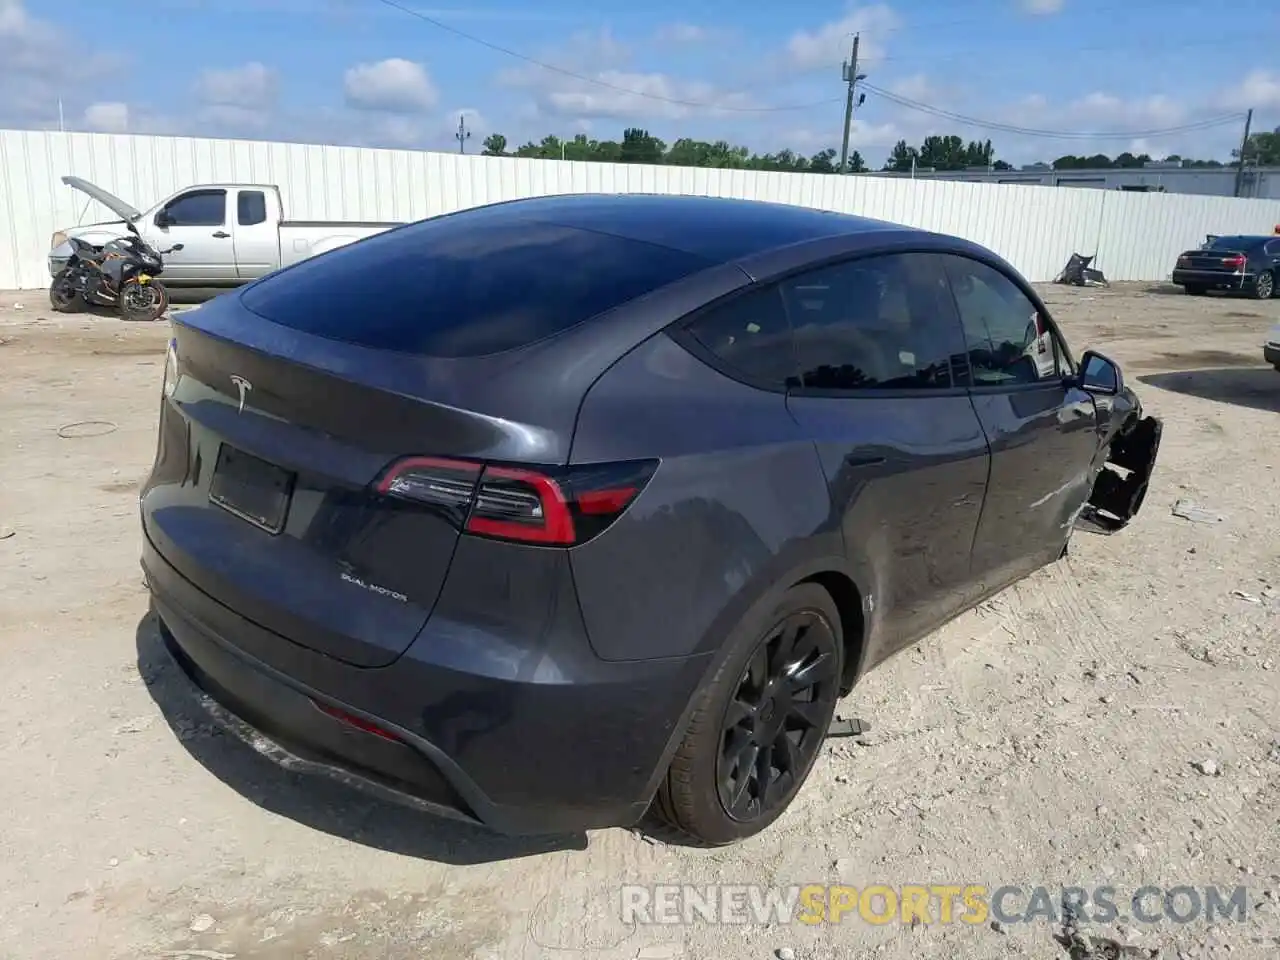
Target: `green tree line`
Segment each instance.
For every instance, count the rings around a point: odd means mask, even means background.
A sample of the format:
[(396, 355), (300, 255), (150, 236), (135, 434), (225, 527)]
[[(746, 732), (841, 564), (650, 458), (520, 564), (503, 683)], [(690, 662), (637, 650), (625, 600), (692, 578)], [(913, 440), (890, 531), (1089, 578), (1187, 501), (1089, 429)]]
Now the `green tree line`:
[[(763, 155), (724, 140), (708, 141), (682, 137), (669, 144), (644, 129), (634, 127), (625, 129), (620, 140), (598, 140), (581, 133), (569, 140), (553, 135), (512, 148), (504, 134), (494, 133), (483, 140), (483, 155), (620, 163), (662, 164), (676, 166), (821, 173), (841, 172), (837, 150), (830, 148), (808, 155), (787, 149)], [(905, 173), (917, 168), (951, 171), (980, 167), (1007, 172), (1013, 165), (997, 158), (991, 140), (967, 141), (956, 135), (930, 135), (915, 147), (901, 139), (892, 149), (879, 170)], [(1065, 154), (1048, 164), (1057, 170), (1127, 168), (1141, 167), (1153, 159), (1151, 155), (1124, 152), (1113, 157), (1103, 154), (1084, 156)], [(1244, 151), (1247, 163), (1280, 165), (1280, 127), (1273, 132), (1253, 133)], [(852, 150), (847, 163), (847, 173), (872, 172), (861, 152)], [(1190, 159), (1170, 154), (1165, 161), (1182, 161), (1184, 166), (1210, 168), (1226, 166), (1222, 161)], [(1238, 149), (1231, 153), (1238, 160)]]

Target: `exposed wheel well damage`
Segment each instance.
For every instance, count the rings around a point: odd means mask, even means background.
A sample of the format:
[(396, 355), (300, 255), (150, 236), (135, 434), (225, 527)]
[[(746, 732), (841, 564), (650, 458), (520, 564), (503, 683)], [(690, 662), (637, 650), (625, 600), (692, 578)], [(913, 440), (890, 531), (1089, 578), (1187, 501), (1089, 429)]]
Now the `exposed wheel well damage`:
[(841, 696), (847, 695), (851, 691), (857, 677), (865, 636), (865, 624), (862, 595), (851, 579), (844, 574), (836, 571), (825, 571), (808, 577), (801, 583), (814, 583), (826, 590), (831, 597), (840, 615), (844, 658), (841, 682)]
[(1147, 488), (1158, 452), (1162, 431), (1162, 421), (1150, 416), (1142, 417), (1136, 409), (1108, 443), (1106, 461), (1098, 473), (1086, 506), (1086, 514), (1081, 517), (1085, 527), (1104, 533), (1113, 533), (1127, 525), (1139, 511), (1145, 499)]

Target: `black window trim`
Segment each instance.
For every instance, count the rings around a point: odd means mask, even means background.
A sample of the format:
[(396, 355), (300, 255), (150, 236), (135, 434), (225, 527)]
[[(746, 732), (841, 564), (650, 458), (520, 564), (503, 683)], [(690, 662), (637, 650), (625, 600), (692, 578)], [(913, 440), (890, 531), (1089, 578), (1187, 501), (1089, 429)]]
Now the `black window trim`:
[[(809, 262), (763, 280), (750, 283), (689, 313), (668, 326), (667, 333), (696, 357), (726, 377), (754, 388), (773, 393), (801, 397), (865, 399), (893, 399), (967, 396), (967, 385), (963, 383), (947, 387), (919, 388), (871, 388), (841, 389), (806, 387), (791, 387), (765, 382), (745, 374), (715, 355), (687, 329), (705, 314), (730, 302), (735, 298), (767, 287), (780, 291), (780, 285), (790, 278), (840, 265), (879, 257), (912, 254), (938, 254), (944, 251), (925, 243), (920, 243), (846, 252)], [(962, 343), (964, 335), (958, 312), (953, 306), (952, 315)], [(779, 296), (789, 327), (794, 331), (794, 326), (784, 298)], [(962, 380), (971, 381), (966, 354)], [(794, 375), (799, 376), (798, 364)]]
[[(821, 398), (884, 399), (899, 399), (915, 397), (950, 397), (966, 395), (966, 386), (962, 384), (944, 388), (871, 388), (841, 389), (806, 387), (788, 387), (754, 377), (729, 364), (708, 348), (688, 328), (706, 314), (750, 293), (766, 289), (776, 291), (789, 328), (795, 333), (785, 299), (780, 295), (780, 285), (790, 278), (843, 264), (876, 257), (916, 253), (938, 253), (936, 249), (922, 246), (909, 248), (898, 247), (842, 254), (808, 263), (764, 280), (752, 282), (696, 309), (668, 326), (666, 333), (697, 358), (729, 379), (761, 391), (789, 396)], [(963, 332), (958, 315), (952, 312), (961, 336)], [(971, 379), (968, 374), (966, 356), (965, 379)], [(797, 363), (794, 375), (798, 378), (799, 372)]]
[[(1069, 371), (1078, 369), (1078, 362), (1072, 354), (1060, 329), (1041, 299), (1029, 285), (989, 259), (964, 251), (937, 251), (944, 256), (951, 256), (979, 263), (999, 273), (1012, 283), (1034, 306), (1058, 345), (1060, 357), (1064, 358)], [(970, 378), (969, 393), (982, 396), (1054, 390), (1065, 390), (1066, 377), (1060, 374), (1057, 378), (1024, 383), (975, 385)], [(963, 324), (958, 303), (948, 275), (947, 284), (957, 319)]]
[[(695, 357), (731, 380), (765, 392), (801, 397), (864, 399), (898, 399), (1010, 394), (1065, 388), (1065, 378), (1001, 385), (974, 385), (966, 353), (963, 371), (965, 383), (946, 388), (838, 389), (777, 385), (746, 374), (719, 358), (687, 329), (704, 315), (750, 293), (769, 287), (778, 290), (780, 284), (793, 277), (839, 265), (875, 257), (914, 253), (957, 257), (982, 264), (1006, 277), (1035, 306), (1058, 345), (1061, 356), (1070, 370), (1078, 370), (1078, 363), (1054, 318), (1033, 288), (996, 262), (973, 251), (920, 243), (906, 243), (886, 247), (847, 252), (809, 262), (759, 281), (753, 281), (682, 316), (667, 327), (665, 332)], [(952, 316), (963, 341), (967, 343), (958, 304), (943, 262), (939, 261), (952, 306)], [(789, 326), (794, 329), (785, 299), (780, 297)]]
[(226, 188), (212, 187), (200, 187), (186, 190), (168, 200), (162, 209), (166, 214), (173, 205), (189, 197), (203, 195), (220, 194), (222, 199), (222, 220), (216, 224), (174, 224), (179, 227), (192, 226), (199, 228), (208, 227), (218, 227), (227, 225), (227, 204), (228, 192)]

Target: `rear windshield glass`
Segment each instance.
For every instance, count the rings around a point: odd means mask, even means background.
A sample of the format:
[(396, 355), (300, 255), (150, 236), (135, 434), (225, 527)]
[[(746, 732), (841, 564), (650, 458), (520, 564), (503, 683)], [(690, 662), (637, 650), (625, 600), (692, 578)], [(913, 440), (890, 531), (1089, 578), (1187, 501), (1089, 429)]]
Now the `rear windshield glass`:
[(439, 357), (479, 356), (517, 348), (540, 340), (710, 265), (704, 260), (672, 249), (603, 234), (500, 216), (492, 209), (426, 221), (375, 236), (268, 277), (244, 291), (243, 305), (266, 319), (311, 334), (371, 348)]
[(1254, 238), (1243, 236), (1230, 236), (1228, 237), (1218, 237), (1213, 240), (1207, 249), (1215, 250), (1241, 250), (1252, 244)]

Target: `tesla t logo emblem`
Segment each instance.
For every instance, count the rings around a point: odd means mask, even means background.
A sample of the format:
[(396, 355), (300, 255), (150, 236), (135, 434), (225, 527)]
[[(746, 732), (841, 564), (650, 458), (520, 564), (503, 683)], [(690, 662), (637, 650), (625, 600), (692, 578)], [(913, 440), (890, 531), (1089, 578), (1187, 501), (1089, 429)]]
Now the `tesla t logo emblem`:
[(238, 390), (238, 412), (242, 413), (244, 408), (246, 398), (248, 394), (253, 388), (251, 383), (244, 378), (238, 375), (233, 375), (229, 378)]

